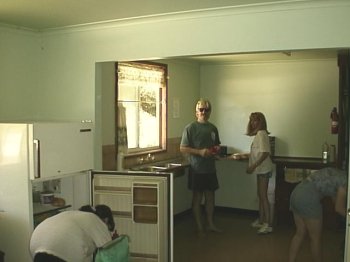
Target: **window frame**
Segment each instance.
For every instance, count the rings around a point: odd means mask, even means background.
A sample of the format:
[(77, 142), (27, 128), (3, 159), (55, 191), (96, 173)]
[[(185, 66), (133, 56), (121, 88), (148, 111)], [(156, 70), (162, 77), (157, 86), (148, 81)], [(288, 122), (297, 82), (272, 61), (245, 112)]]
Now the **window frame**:
[(159, 109), (160, 113), (159, 136), (159, 146), (154, 147), (140, 148), (130, 150), (128, 149), (124, 156), (134, 156), (158, 152), (163, 152), (167, 150), (167, 139), (168, 135), (167, 128), (168, 123), (167, 120), (168, 112), (167, 108), (168, 100), (168, 65), (166, 64), (150, 61), (122, 61), (115, 63), (115, 116), (115, 145), (117, 153), (118, 151), (118, 102), (120, 102), (118, 98), (119, 91), (118, 78), (118, 67), (119, 63), (126, 63), (133, 64), (131, 63), (139, 64), (147, 66), (151, 66), (160, 67), (164, 70), (164, 88), (160, 88), (160, 105), (161, 105)]

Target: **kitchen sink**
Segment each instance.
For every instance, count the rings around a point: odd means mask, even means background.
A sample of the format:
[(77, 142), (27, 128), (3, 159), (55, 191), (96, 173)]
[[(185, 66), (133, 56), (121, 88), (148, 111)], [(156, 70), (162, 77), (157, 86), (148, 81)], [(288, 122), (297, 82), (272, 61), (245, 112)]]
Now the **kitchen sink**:
[(160, 172), (166, 170), (165, 168), (160, 168), (156, 166), (143, 166), (141, 167), (132, 167), (131, 170), (135, 171), (139, 171), (154, 172)]
[(160, 164), (157, 164), (153, 166), (153, 167), (161, 169), (170, 169), (178, 167), (180, 167), (183, 165), (180, 163), (164, 163)]
[(167, 163), (150, 163), (149, 165), (137, 166), (131, 168), (131, 170), (136, 171), (155, 172), (167, 172), (175, 170), (186, 165), (185, 165), (181, 163), (165, 162)]

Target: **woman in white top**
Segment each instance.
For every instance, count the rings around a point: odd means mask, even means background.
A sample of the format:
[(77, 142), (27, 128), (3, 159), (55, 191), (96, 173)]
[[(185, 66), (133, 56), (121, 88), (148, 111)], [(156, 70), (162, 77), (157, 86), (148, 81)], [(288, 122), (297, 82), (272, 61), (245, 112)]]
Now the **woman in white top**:
[(273, 166), (270, 157), (270, 146), (267, 128), (267, 123), (264, 114), (260, 112), (253, 112), (250, 116), (247, 128), (247, 136), (254, 136), (251, 146), (250, 153), (246, 154), (234, 154), (233, 159), (240, 159), (249, 158), (249, 163), (247, 169), (247, 173), (257, 175), (257, 192), (259, 200), (259, 218), (251, 224), (253, 227), (258, 228), (257, 234), (266, 234), (272, 232), (270, 213), (270, 207), (267, 194), (268, 189), (269, 179), (272, 175)]
[(30, 250), (35, 262), (45, 262), (43, 261), (58, 262), (64, 261), (71, 262), (82, 262), (93, 261), (94, 253), (98, 247), (101, 247), (112, 239), (111, 231), (113, 233), (115, 225), (110, 208), (104, 205), (99, 205), (95, 207), (84, 206), (78, 211), (65, 211), (46, 219), (36, 227), (31, 237), (30, 246)]

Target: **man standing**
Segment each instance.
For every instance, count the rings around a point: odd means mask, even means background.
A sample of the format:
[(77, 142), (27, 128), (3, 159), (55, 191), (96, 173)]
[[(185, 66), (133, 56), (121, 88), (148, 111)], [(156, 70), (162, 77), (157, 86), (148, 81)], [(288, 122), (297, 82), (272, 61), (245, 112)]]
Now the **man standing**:
[(194, 216), (199, 236), (204, 235), (204, 229), (201, 217), (201, 203), (204, 195), (205, 200), (205, 209), (207, 222), (206, 229), (215, 232), (219, 232), (221, 231), (214, 226), (213, 218), (215, 203), (215, 192), (219, 187), (216, 172), (215, 162), (220, 143), (217, 127), (208, 121), (211, 113), (211, 105), (208, 100), (200, 99), (196, 104), (196, 116), (197, 120), (187, 125), (184, 129), (180, 146), (180, 150), (181, 152), (189, 155), (190, 167), (188, 186), (193, 193), (192, 206)]

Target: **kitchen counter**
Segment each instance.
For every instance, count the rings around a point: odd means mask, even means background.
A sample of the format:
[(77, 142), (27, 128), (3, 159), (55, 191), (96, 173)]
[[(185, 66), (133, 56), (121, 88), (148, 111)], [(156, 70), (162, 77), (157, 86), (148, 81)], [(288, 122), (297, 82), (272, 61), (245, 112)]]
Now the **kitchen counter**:
[(288, 157), (276, 156), (272, 158), (272, 160), (276, 165), (277, 166), (281, 166), (293, 168), (293, 167), (298, 168), (315, 169), (319, 169), (327, 167), (335, 167), (336, 163), (325, 162), (320, 158), (299, 157)]
[[(284, 165), (289, 167), (298, 166), (296, 167), (301, 168), (318, 169), (328, 167), (335, 167), (337, 163), (333, 162), (324, 162), (321, 158), (299, 157), (290, 157), (278, 156), (274, 156), (272, 157), (271, 158), (273, 163), (277, 165)], [(230, 155), (228, 155), (224, 157), (220, 157), (216, 160), (221, 161), (233, 161), (244, 162), (248, 162), (248, 158), (244, 159), (234, 159), (230, 158)]]

